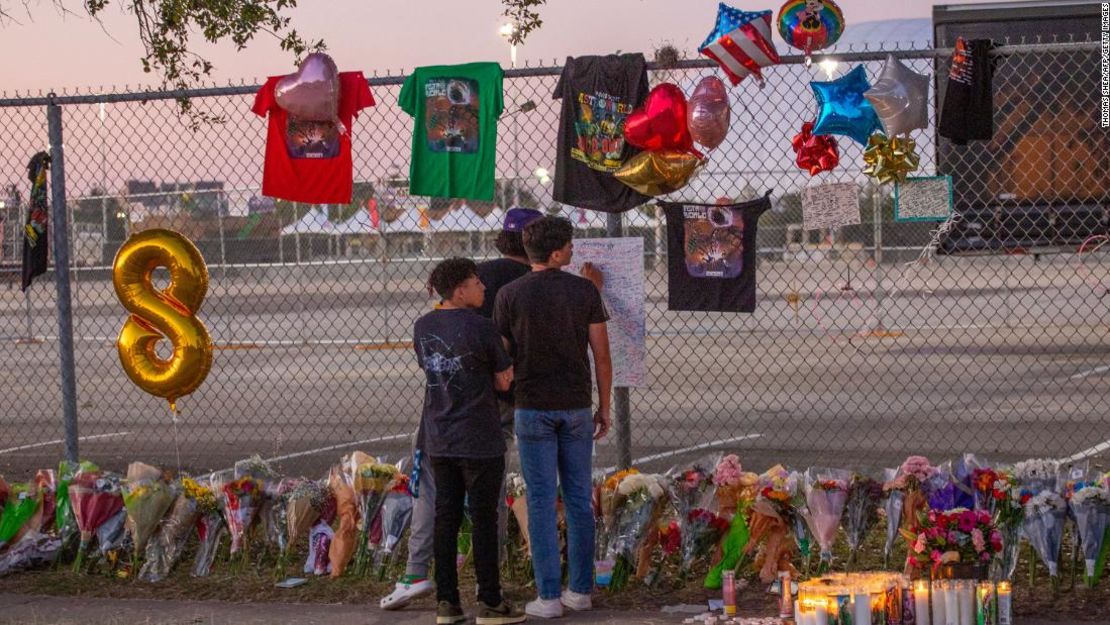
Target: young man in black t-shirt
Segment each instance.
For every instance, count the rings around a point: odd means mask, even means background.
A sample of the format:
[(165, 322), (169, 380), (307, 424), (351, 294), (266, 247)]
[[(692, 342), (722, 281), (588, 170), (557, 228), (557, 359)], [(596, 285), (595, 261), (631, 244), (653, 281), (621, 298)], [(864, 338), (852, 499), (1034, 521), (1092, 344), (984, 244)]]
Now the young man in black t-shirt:
[[(496, 298), (494, 320), (514, 359), (517, 444), (527, 488), (529, 534), (539, 598), (526, 606), (526, 614), (548, 619), (562, 616), (564, 606), (578, 611), (592, 608), (594, 534), (591, 473), (593, 442), (609, 432), (612, 373), (606, 324), (608, 318), (598, 288), (589, 280), (561, 270), (571, 262), (573, 227), (566, 219), (545, 217), (527, 225), (522, 238), (534, 271), (503, 287)], [(560, 555), (556, 525), (556, 486), (561, 486), (567, 521), (569, 588), (562, 593)], [(599, 395), (597, 412), (591, 413), (592, 397), (590, 350), (594, 358)], [(583, 267), (583, 274), (596, 273), (592, 268)]]
[(483, 303), (485, 290), (473, 261), (454, 257), (435, 266), (428, 283), (442, 299), (439, 306), (416, 321), (413, 338), (417, 359), (426, 376), (426, 390), (418, 446), (427, 455), (436, 485), (434, 548), (438, 624), (449, 625), (467, 622), (460, 604), (456, 566), (458, 534), (466, 501), (473, 524), (474, 561), (478, 584), (479, 610), (476, 621), (480, 625), (501, 625), (524, 622), (524, 614), (502, 598), (499, 578), (498, 507), (504, 476), (506, 451), (494, 390), (508, 391), (513, 378), (513, 368), (500, 336), (491, 322), (473, 312)]

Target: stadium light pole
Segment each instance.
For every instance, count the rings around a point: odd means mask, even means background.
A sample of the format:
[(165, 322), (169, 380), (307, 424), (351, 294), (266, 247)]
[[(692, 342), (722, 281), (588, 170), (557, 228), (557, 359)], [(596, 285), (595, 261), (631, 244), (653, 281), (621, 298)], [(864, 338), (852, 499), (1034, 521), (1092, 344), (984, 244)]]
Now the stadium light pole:
[[(518, 130), (519, 122), (513, 114), (513, 125), (512, 129), (513, 139), (513, 174), (512, 178), (513, 196), (513, 206), (519, 206), (520, 202), (519, 187), (519, 145)], [(514, 36), (517, 31), (516, 23), (510, 22), (503, 23), (499, 30), (499, 35), (508, 42), (510, 47), (510, 65), (511, 69), (516, 69), (517, 53), (517, 45), (514, 41)]]

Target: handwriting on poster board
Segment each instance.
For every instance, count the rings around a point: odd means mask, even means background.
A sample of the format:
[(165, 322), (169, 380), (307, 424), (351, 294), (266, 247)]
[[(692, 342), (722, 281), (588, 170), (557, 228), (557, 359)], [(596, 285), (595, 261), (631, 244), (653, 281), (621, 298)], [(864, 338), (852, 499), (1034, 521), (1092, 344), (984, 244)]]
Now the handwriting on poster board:
[(896, 185), (895, 200), (895, 221), (943, 221), (952, 214), (952, 180), (950, 176), (939, 176), (937, 177), (911, 177)]
[(643, 249), (643, 239), (638, 237), (601, 239), (575, 239), (573, 261), (565, 270), (579, 275), (583, 263), (591, 263), (600, 269), (604, 277), (603, 299), (610, 318), (607, 324), (614, 372), (614, 387), (638, 387), (646, 385), (646, 328)]
[(855, 183), (832, 183), (804, 188), (802, 205), (803, 211), (803, 226), (804, 230), (834, 229), (849, 225), (861, 224), (858, 188)]

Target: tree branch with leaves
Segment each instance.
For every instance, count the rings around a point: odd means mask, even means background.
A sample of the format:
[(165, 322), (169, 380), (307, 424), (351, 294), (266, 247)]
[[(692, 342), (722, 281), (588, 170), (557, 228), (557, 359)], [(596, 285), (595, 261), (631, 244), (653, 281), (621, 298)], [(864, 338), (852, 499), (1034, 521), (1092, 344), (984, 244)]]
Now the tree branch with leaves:
[(504, 8), (502, 15), (508, 18), (515, 27), (513, 31), (509, 36), (509, 43), (513, 45), (522, 45), (528, 34), (540, 28), (543, 22), (538, 11), (538, 7), (545, 4), (547, 0), (501, 0)]

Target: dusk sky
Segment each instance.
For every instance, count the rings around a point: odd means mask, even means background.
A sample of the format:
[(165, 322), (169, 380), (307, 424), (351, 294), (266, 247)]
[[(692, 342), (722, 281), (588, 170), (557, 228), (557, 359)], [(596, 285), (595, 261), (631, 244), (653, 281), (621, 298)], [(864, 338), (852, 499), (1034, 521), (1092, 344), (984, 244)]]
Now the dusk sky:
[[(295, 28), (307, 38), (324, 38), (341, 70), (361, 69), (366, 73), (411, 70), (414, 66), (488, 60), (509, 64), (508, 46), (496, 31), (503, 21), (499, 0), (302, 0), (293, 14)], [(28, 16), (21, 3), (6, 3), (14, 18), (0, 24), (0, 58), (7, 60), (0, 81), (0, 92), (87, 87), (156, 84), (155, 78), (142, 72), (139, 61), (141, 50), (133, 17), (117, 5), (107, 8), (102, 24), (88, 19), (77, 2), (64, 2), (80, 13), (63, 15), (50, 0), (31, 0), (32, 14)], [(717, 0), (551, 0), (541, 8), (544, 24), (518, 51), (518, 64), (559, 61), (568, 55), (651, 50), (666, 42), (692, 52), (711, 29), (716, 13)], [(262, 35), (239, 53), (232, 45), (206, 46), (198, 36), (197, 50), (215, 64), (214, 81), (222, 83), (291, 72), (291, 57), (279, 49), (273, 37)], [(934, 3), (926, 0), (839, 0), (848, 24), (895, 18), (929, 17)], [(735, 7), (751, 10), (778, 7), (778, 1), (767, 3), (736, 2)]]

